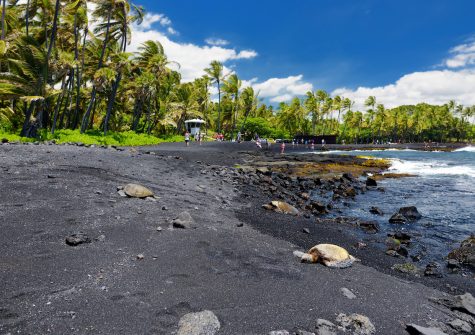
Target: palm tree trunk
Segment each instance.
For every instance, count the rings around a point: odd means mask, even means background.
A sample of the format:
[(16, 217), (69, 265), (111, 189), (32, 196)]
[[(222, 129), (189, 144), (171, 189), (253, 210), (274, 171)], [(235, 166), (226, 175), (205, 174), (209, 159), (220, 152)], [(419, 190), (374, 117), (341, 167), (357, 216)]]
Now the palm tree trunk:
[(220, 82), (218, 79), (217, 83), (218, 87), (218, 116), (217, 129), (218, 133), (221, 133), (221, 126), (220, 122), (221, 116), (220, 100), (221, 95), (220, 88)]
[(58, 97), (54, 112), (53, 119), (53, 121), (51, 129), (51, 134), (54, 134), (57, 122), (57, 120), (61, 104), (62, 104), (65, 91), (66, 83), (66, 77), (64, 77), (62, 83), (61, 87), (61, 91), (62, 91), (59, 97)]
[(22, 132), (21, 130), (20, 136), (25, 137), (27, 136), (28, 129), (30, 124), (30, 119), (32, 114), (34, 110), (35, 104), (37, 102), (33, 101), (31, 103), (30, 101), (30, 105), (25, 111), (25, 120), (22, 127)]
[(115, 101), (115, 100), (117, 92), (121, 79), (122, 75), (122, 73), (120, 70), (119, 73), (118, 73), (112, 89), (111, 95), (110, 95), (107, 107), (106, 115), (104, 123), (104, 136), (108, 135), (107, 134), (108, 126), (109, 121)]
[(52, 52), (52, 50), (56, 36), (57, 28), (57, 23), (59, 14), (60, 4), (60, 0), (56, 0), (55, 11), (54, 16), (52, 29), (51, 36), (49, 43), (47, 55), (47, 64), (49, 64), (49, 60)]
[(6, 0), (3, 0), (2, 7), (2, 15), (1, 30), (2, 28), (1, 40), (4, 40), (5, 38), (5, 28), (6, 30), (5, 23), (6, 5)]
[(26, 34), (27, 38), (29, 35), (29, 10), (30, 0), (27, 0), (25, 16), (25, 20)]
[[(88, 106), (87, 110), (83, 117), (81, 125), (81, 133), (84, 133), (86, 129), (89, 122), (89, 118), (92, 108), (94, 104), (97, 92), (94, 86), (91, 95), (91, 99)], [(102, 48), (101, 53), (98, 64), (98, 69), (101, 69), (103, 64), (103, 60), (105, 55), (105, 51), (107, 46), (107, 42), (109, 38), (110, 24), (112, 12), (112, 10), (110, 10), (108, 16), (105, 35)]]

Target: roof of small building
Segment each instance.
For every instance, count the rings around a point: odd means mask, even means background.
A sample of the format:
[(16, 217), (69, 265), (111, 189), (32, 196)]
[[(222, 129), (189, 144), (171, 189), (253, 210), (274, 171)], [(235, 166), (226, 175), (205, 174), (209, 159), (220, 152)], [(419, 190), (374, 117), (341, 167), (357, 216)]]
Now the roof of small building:
[(190, 120), (186, 120), (185, 123), (207, 123), (203, 120), (199, 119), (192, 119)]

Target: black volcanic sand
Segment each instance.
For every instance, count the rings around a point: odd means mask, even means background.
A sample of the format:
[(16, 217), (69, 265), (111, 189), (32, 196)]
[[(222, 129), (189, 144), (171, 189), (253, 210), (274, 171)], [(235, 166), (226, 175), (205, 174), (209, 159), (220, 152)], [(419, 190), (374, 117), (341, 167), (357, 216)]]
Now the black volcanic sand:
[[(429, 301), (429, 297), (446, 297), (446, 283), (456, 287), (455, 293), (474, 292), (473, 279), (455, 275), (440, 279), (402, 277), (390, 269), (392, 258), (371, 247), (360, 250), (351, 248), (358, 240), (343, 226), (315, 224), (315, 218), (293, 217), (266, 211), (260, 206), (270, 200), (252, 187), (240, 185), (233, 177), (237, 172), (231, 166), (246, 163), (256, 158), (256, 146), (246, 143), (204, 143), (201, 147), (194, 143), (189, 148), (180, 143), (119, 151), (112, 149), (49, 145), (0, 145), (0, 334), (174, 334), (181, 316), (192, 311), (212, 310), (221, 322), (220, 334), (262, 334), (281, 329), (315, 331), (315, 319), (322, 318), (334, 321), (338, 313), (367, 315), (375, 326), (378, 334), (405, 334), (404, 325), (412, 322), (424, 326), (431, 322), (444, 322), (454, 319), (447, 310)], [(331, 269), (319, 264), (302, 264), (291, 254), (295, 250), (304, 250), (321, 242), (331, 242), (344, 247), (363, 261), (347, 269)], [(160, 199), (154, 201), (120, 197), (116, 187), (130, 182), (139, 183), (151, 188)], [(169, 229), (170, 220), (187, 210), (195, 220), (196, 229)], [(93, 242), (72, 247), (65, 243), (66, 236), (84, 232)], [(351, 289), (358, 298), (351, 300), (343, 296), (339, 290), (344, 287)], [(311, 234), (302, 234), (303, 227), (310, 228)]]

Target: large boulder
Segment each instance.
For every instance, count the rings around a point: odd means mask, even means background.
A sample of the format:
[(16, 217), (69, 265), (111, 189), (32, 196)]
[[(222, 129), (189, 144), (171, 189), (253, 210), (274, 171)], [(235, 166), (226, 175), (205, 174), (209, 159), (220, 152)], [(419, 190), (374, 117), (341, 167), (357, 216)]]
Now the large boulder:
[(368, 177), (366, 181), (366, 186), (371, 187), (377, 187), (377, 182), (374, 178), (370, 177)]
[(396, 213), (392, 215), (389, 220), (389, 223), (396, 224), (403, 224), (407, 222), (407, 221), (406, 217), (399, 213)]
[(448, 255), (448, 259), (454, 260), (459, 262), (459, 263), (475, 267), (475, 235), (472, 235), (461, 243), (460, 247), (452, 251)]
[(405, 217), (410, 221), (415, 221), (421, 218), (422, 216), (418, 211), (416, 207), (414, 206), (409, 206), (407, 207), (401, 207), (399, 210), (399, 214), (401, 214)]

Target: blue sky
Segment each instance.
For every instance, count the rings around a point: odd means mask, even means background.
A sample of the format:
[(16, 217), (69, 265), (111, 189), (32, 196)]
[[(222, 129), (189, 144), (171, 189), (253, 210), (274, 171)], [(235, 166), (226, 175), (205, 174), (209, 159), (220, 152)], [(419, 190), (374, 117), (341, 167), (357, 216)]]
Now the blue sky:
[[(467, 83), (475, 93), (475, 75), (472, 70), (475, 59), (475, 27), (473, 20), (475, 0), (412, 0), (302, 0), (250, 1), (142, 0), (135, 3), (143, 5), (148, 13), (144, 26), (135, 29), (136, 44), (147, 38), (155, 38), (161, 41), (169, 52), (169, 58), (177, 58), (184, 68), (184, 78), (190, 80), (203, 69), (192, 69), (208, 63), (213, 54), (230, 69), (236, 71), (246, 84), (255, 86), (263, 92), (264, 98), (275, 103), (297, 94), (305, 94), (304, 90), (321, 88), (333, 93), (344, 94), (357, 101), (362, 99), (364, 94), (379, 93), (381, 102), (392, 105), (398, 101), (411, 102), (415, 99), (425, 99), (429, 102), (438, 103), (450, 96), (466, 104), (475, 104), (475, 97), (466, 88)], [(439, 82), (455, 81), (460, 84), (460, 92), (451, 87), (441, 93)], [(414, 86), (413, 82), (422, 88), (414, 93), (405, 92), (397, 86)], [(420, 83), (426, 79), (428, 85), (437, 80), (435, 93)], [(217, 45), (213, 46), (209, 43), (212, 38)], [(460, 62), (449, 62), (456, 57)]]

